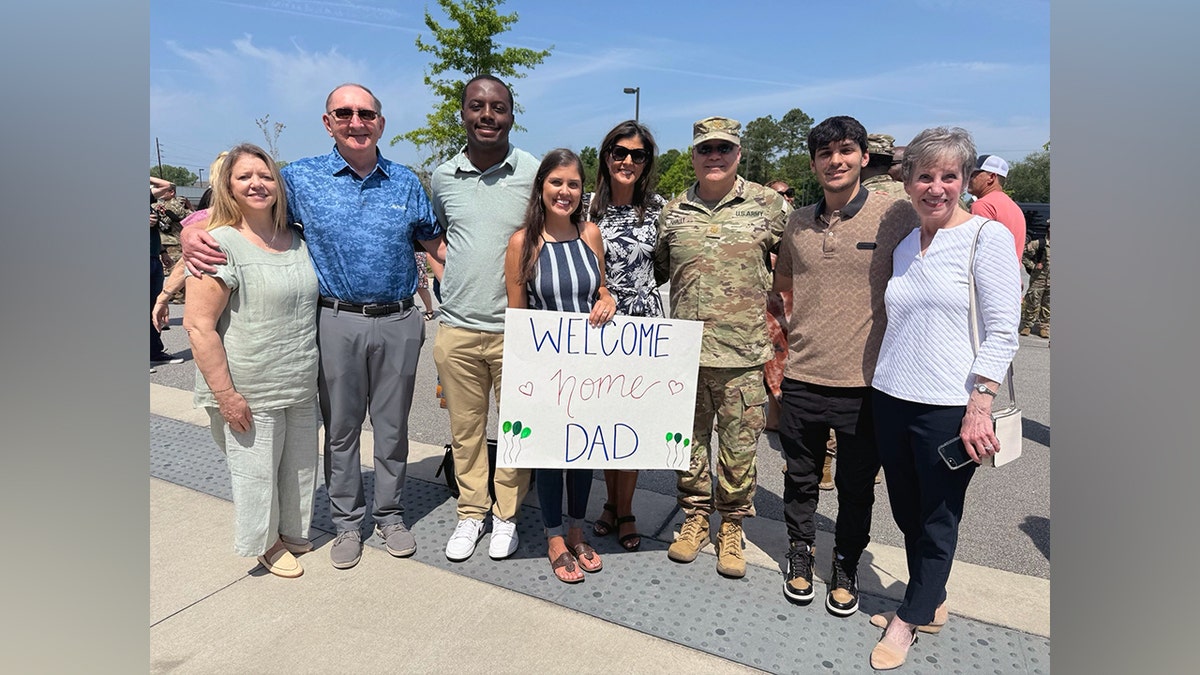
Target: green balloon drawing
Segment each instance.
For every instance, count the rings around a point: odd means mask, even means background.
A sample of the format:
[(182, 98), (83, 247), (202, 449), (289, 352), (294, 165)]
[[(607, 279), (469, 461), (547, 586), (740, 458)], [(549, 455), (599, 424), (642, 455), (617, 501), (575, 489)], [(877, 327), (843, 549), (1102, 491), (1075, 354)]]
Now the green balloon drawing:
[(522, 423), (519, 421), (515, 421), (512, 426), (512, 432), (515, 434), (519, 434), (522, 429)]
[(689, 445), (690, 439), (684, 439), (683, 442), (683, 446), (686, 447)]
[(529, 437), (531, 433), (531, 428), (525, 427), (520, 433), (520, 439), (524, 439)]
[(509, 421), (504, 421), (502, 427), (502, 431), (505, 433), (509, 433), (512, 428), (512, 423)]
[(681, 433), (677, 432), (674, 435), (674, 441), (677, 443), (681, 441), (683, 437)]
[(673, 436), (672, 432), (667, 432), (666, 435), (666, 441), (669, 442), (672, 440)]

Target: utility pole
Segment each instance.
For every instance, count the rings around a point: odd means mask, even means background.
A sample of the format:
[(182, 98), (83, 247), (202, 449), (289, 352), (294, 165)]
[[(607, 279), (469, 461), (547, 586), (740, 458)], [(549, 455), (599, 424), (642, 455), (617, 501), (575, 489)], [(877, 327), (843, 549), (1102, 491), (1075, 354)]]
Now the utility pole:
[(158, 137), (156, 137), (155, 141), (156, 147), (156, 151), (158, 162), (159, 174), (159, 178), (164, 178), (161, 157), (161, 149), (160, 149)]

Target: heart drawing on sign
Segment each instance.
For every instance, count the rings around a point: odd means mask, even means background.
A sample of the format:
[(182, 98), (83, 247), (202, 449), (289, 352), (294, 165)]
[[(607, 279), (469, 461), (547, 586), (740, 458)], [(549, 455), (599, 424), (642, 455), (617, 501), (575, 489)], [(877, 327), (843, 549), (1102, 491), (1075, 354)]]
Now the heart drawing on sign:
[(519, 392), (528, 397), (531, 397), (533, 392), (533, 386), (532, 382), (526, 382), (518, 387)]
[(678, 394), (682, 391), (684, 387), (684, 383), (674, 380), (670, 380), (668, 383), (668, 387), (672, 395)]

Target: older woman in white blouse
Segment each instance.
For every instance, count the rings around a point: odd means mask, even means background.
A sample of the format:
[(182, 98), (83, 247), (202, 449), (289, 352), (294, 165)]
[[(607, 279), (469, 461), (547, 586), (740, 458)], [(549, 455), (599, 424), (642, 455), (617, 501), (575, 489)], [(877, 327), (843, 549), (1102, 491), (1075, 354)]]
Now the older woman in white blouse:
[[(888, 321), (873, 381), (876, 433), (894, 519), (904, 535), (909, 577), (904, 600), (896, 611), (872, 617), (872, 623), (886, 629), (870, 658), (876, 670), (901, 666), (918, 630), (934, 634), (946, 621), (946, 585), (953, 560), (966, 490), (977, 463), (1003, 451), (994, 433), (990, 414), (994, 397), (1016, 351), (1020, 304), (1020, 283), (1013, 236), (1002, 224), (966, 212), (959, 201), (976, 160), (975, 145), (964, 129), (939, 127), (923, 131), (908, 144), (901, 168), (904, 186), (922, 223), (893, 252), (893, 273), (884, 296)], [(978, 353), (973, 349), (969, 328), (968, 268), (973, 245), (977, 311), (981, 325)], [(960, 436), (973, 463), (958, 470), (949, 469), (937, 452), (938, 446)]]

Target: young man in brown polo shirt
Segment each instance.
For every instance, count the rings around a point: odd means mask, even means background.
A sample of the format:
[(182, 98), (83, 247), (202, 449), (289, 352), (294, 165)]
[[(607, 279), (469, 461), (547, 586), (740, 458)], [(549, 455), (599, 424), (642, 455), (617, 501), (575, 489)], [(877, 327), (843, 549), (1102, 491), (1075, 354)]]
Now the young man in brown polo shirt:
[(868, 162), (866, 129), (856, 119), (836, 115), (812, 128), (807, 139), (814, 172), (823, 189), (823, 198), (814, 205), (799, 209), (790, 216), (780, 245), (773, 291), (793, 290), (793, 311), (788, 331), (789, 350), (782, 388), (782, 409), (779, 432), (786, 463), (783, 499), (789, 542), (784, 596), (797, 603), (808, 603), (814, 596), (812, 578), (818, 486), (831, 428), (837, 436), (838, 464), (836, 479), (838, 506), (832, 569), (825, 607), (836, 616), (851, 616), (858, 608), (857, 564), (868, 542), (874, 496), (874, 479), (880, 468), (870, 404), (870, 386), (886, 323), (884, 292), (892, 270), (892, 250), (918, 223), (910, 202), (860, 188), (860, 173)]

